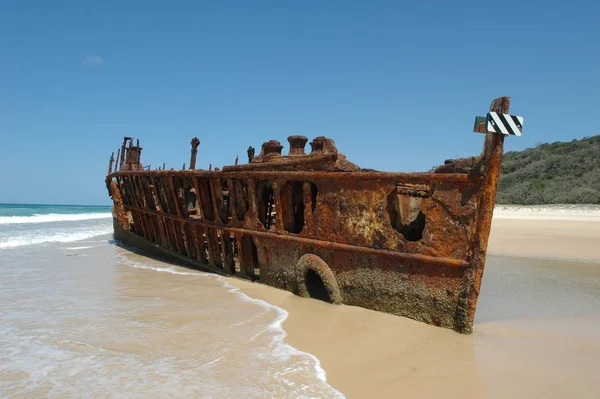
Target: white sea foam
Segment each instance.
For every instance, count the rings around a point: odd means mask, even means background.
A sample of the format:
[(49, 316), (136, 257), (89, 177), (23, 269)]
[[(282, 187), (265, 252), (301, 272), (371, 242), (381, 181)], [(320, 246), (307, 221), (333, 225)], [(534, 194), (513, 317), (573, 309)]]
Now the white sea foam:
[(64, 249), (66, 250), (82, 250), (87, 249), (94, 248), (94, 246), (78, 246), (74, 247), (68, 247)]
[(213, 276), (213, 274), (195, 271), (191, 271), (189, 272), (176, 270), (175, 267), (155, 267), (142, 262), (134, 261), (123, 255), (119, 255), (117, 258), (120, 263), (134, 268), (142, 269), (151, 270), (159, 272), (163, 272), (180, 275), (206, 276)]
[[(222, 276), (214, 275), (229, 291), (238, 295), (241, 300), (258, 304), (266, 308), (275, 309), (278, 313), (278, 318), (274, 321), (258, 334), (251, 338), (252, 341), (260, 334), (269, 330), (275, 332), (273, 343), (276, 347), (274, 353), (287, 358), (289, 355), (306, 356), (310, 358), (314, 363), (313, 367), (317, 377), (322, 381), (326, 383), (326, 372), (321, 366), (319, 359), (315, 356), (307, 352), (303, 352), (284, 342), (287, 333), (283, 327), (283, 322), (288, 318), (289, 313), (284, 309), (271, 304), (263, 300), (253, 298), (241, 292), (239, 288), (233, 286), (225, 280)], [(343, 394), (332, 387), (335, 392), (335, 398), (346, 398)]]
[(8, 238), (0, 242), (0, 249), (11, 248), (39, 244), (58, 242), (63, 243), (84, 240), (93, 237), (112, 233), (112, 226), (107, 224), (81, 229), (63, 229), (44, 232), (32, 231), (23, 232), (16, 236)]
[(55, 222), (76, 221), (100, 219), (105, 219), (113, 217), (110, 212), (106, 213), (92, 213), (70, 214), (58, 214), (54, 213), (46, 214), (36, 214), (29, 216), (0, 216), (0, 225), (7, 224), (19, 224), (42, 223)]

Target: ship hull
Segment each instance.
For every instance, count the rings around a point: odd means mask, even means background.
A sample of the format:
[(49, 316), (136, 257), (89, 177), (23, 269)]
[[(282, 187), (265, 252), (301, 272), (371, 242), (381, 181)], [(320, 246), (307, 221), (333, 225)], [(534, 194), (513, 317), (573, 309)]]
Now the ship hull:
[[(194, 171), (134, 171), (112, 175), (109, 185), (115, 203), (113, 209), (116, 238), (126, 244), (197, 269), (248, 279), (304, 296), (382, 311), (465, 333), (470, 332), (474, 310), (467, 301), (481, 280), (474, 280), (474, 240), (479, 229), (477, 209), (483, 184), (482, 177), (459, 174), (357, 174), (286, 172), (267, 180), (260, 175)], [(272, 193), (272, 206), (264, 206), (265, 192)], [(403, 224), (402, 215), (414, 218), (407, 229)], [(234, 197), (236, 184), (243, 188), (239, 199)], [(303, 207), (293, 206), (296, 197), (304, 203)]]
[[(220, 170), (144, 170), (140, 162), (141, 147), (126, 137), (120, 155), (120, 170), (112, 171), (112, 157), (106, 182), (113, 204), (115, 237), (125, 244), (198, 269), (255, 281), (304, 296), (386, 312), (464, 333), (471, 333), (482, 279), (503, 150), (503, 135), (487, 133), (482, 156), (450, 161), (428, 173), (388, 173), (360, 169), (338, 152), (332, 140), (322, 137), (313, 139), (311, 154), (304, 154), (305, 136), (290, 136), (290, 155), (282, 156), (279, 141), (265, 142), (260, 155), (245, 165), (233, 165)], [(492, 101), (491, 111), (508, 113), (509, 98), (504, 97)], [(195, 165), (195, 149), (200, 142), (193, 139), (191, 165)]]

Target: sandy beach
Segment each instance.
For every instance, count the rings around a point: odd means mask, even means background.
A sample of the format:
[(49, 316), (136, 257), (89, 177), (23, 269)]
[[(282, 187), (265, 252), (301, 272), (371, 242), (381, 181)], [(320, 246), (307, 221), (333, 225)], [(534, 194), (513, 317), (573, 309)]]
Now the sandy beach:
[(229, 281), (251, 297), (261, 299), (287, 310), (290, 314), (283, 326), (287, 333), (286, 342), (301, 350), (318, 356), (327, 374), (327, 381), (350, 398), (444, 397), (483, 398), (526, 397), (530, 398), (597, 397), (600, 387), (597, 372), (600, 368), (600, 252), (597, 246), (600, 241), (600, 220), (584, 221), (582, 217), (562, 214), (559, 221), (545, 215), (505, 211), (494, 218), (489, 247), (488, 259), (473, 335), (466, 336), (406, 319), (355, 307), (330, 305), (316, 300), (299, 298), (290, 293), (234, 279)]
[(597, 208), (579, 207), (573, 209), (501, 208), (494, 218), (487, 262), (472, 335), (463, 335), (400, 317), (349, 306), (335, 306), (263, 285), (180, 267), (119, 246), (112, 238), (111, 216), (106, 209), (66, 207), (49, 210), (53, 215), (43, 215), (37, 205), (25, 215), (0, 219), (0, 397), (82, 397), (98, 398), (113, 397), (144, 398), (151, 396), (175, 398), (427, 398), (436, 397), (463, 398), (597, 398), (600, 387), (600, 265), (595, 245), (599, 242), (600, 221), (593, 218)]
[(554, 259), (600, 263), (600, 250), (598, 246), (600, 242), (600, 206), (578, 206), (533, 206), (527, 207), (505, 206), (498, 206), (495, 211), (491, 235), (488, 248), (488, 255), (495, 255), (547, 259)]

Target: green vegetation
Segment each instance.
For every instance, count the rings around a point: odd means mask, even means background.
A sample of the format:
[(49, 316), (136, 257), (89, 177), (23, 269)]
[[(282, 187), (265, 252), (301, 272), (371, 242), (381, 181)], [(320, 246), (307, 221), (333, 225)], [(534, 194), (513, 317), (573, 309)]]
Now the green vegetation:
[(497, 200), (498, 204), (600, 204), (600, 135), (578, 140), (574, 140), (570, 142), (557, 142), (550, 144), (537, 144), (536, 147), (517, 152), (508, 152), (504, 156)]

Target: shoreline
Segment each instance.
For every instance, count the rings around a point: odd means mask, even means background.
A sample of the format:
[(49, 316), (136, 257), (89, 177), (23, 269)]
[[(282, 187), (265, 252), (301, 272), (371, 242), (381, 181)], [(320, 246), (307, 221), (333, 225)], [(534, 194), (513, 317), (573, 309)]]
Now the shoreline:
[[(214, 275), (216, 279), (220, 281), (229, 292), (234, 293), (240, 297), (242, 301), (247, 301), (256, 303), (265, 308), (274, 308), (278, 314), (277, 319), (270, 324), (266, 329), (274, 329), (280, 331), (276, 337), (275, 342), (294, 354), (301, 353), (309, 357), (315, 362), (314, 367), (314, 371), (316, 372), (317, 378), (331, 386), (335, 392), (336, 396), (346, 397), (345, 395), (334, 387), (327, 381), (326, 372), (319, 358), (313, 354), (299, 349), (288, 341), (288, 333), (284, 326), (284, 324), (289, 317), (289, 312), (284, 308), (271, 303), (269, 301), (250, 295), (245, 291), (251, 287), (242, 288), (235, 282), (252, 285), (257, 285), (256, 283), (219, 275)], [(274, 288), (268, 286), (263, 287)]]
[[(464, 337), (452, 331), (430, 326), (408, 319), (353, 306), (341, 305), (332, 305), (316, 300), (299, 297), (290, 292), (263, 285), (232, 278), (227, 278), (228, 283), (237, 287), (244, 293), (252, 298), (262, 300), (287, 312), (288, 316), (282, 323), (286, 334), (284, 342), (301, 351), (316, 357), (325, 373), (326, 382), (348, 398), (361, 397), (397, 397), (399, 385), (390, 382), (416, 371), (406, 356), (411, 352), (411, 348), (425, 345), (427, 341), (466, 343)], [(380, 367), (378, 363), (389, 363), (390, 358), (405, 357), (402, 365), (396, 364), (392, 367)], [(402, 339), (403, 344), (393, 350), (379, 343), (383, 341), (389, 342)], [(414, 352), (410, 355), (416, 361), (420, 354)], [(372, 338), (377, 335), (378, 341)]]

